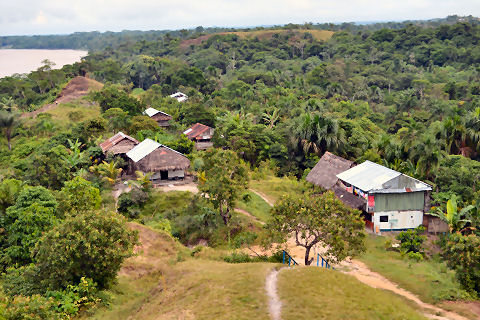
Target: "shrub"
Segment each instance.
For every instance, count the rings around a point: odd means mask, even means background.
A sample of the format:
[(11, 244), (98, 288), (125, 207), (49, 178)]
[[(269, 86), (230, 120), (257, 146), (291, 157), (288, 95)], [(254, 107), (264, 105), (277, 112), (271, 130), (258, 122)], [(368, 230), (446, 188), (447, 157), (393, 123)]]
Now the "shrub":
[(103, 212), (87, 212), (68, 218), (44, 235), (36, 247), (34, 259), (38, 267), (38, 276), (44, 287), (50, 290), (61, 290), (72, 284), (78, 283), (82, 277), (88, 277), (97, 283), (100, 289), (108, 287), (112, 284), (123, 261), (132, 254), (132, 250), (137, 240), (136, 233), (129, 231), (123, 218), (115, 213)]
[(413, 252), (415, 253), (419, 253), (423, 254), (422, 247), (423, 243), (426, 239), (426, 236), (421, 235), (425, 230), (424, 226), (420, 226), (415, 229), (404, 231), (397, 235), (396, 239), (400, 241), (400, 250), (405, 253)]
[(8, 300), (4, 313), (5, 320), (51, 320), (62, 319), (61, 315), (56, 312), (55, 307), (55, 303), (52, 298), (46, 298), (40, 295), (35, 295), (27, 297), (20, 295)]
[(456, 271), (457, 277), (462, 285), (468, 292), (477, 294), (480, 293), (480, 237), (473, 234), (472, 235), (464, 236), (459, 233), (451, 234), (447, 241), (445, 250), (443, 254), (448, 266)]

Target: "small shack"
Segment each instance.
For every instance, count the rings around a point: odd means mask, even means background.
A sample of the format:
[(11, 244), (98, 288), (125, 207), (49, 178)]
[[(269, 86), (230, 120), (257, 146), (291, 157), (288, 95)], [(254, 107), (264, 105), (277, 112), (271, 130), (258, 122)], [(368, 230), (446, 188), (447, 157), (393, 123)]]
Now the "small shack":
[(119, 132), (99, 145), (101, 147), (103, 154), (123, 155), (127, 153), (139, 143), (137, 140), (127, 135), (122, 132)]
[(160, 127), (167, 127), (171, 124), (169, 122), (172, 118), (172, 116), (166, 113), (150, 107), (144, 111), (145, 114), (157, 122)]
[(190, 167), (190, 160), (181, 153), (156, 142), (150, 139), (146, 139), (127, 153), (127, 157), (130, 159), (129, 172), (130, 174), (137, 170), (139, 170), (145, 173), (153, 172), (151, 179), (154, 183), (161, 180), (183, 179), (185, 176), (185, 171)]
[(197, 123), (191, 127), (183, 132), (190, 140), (194, 141), (197, 150), (203, 150), (213, 146), (212, 139), (214, 133), (214, 129), (208, 126), (198, 123)]
[(430, 185), (391, 169), (370, 161), (366, 161), (361, 164), (336, 175), (346, 191), (366, 201), (367, 224), (373, 231), (397, 231), (415, 228), (422, 225), (425, 212), (429, 211), (429, 194), (432, 189)]
[(188, 100), (188, 96), (185, 94), (181, 92), (177, 92), (175, 93), (170, 95), (171, 98), (176, 99), (178, 102), (182, 102)]

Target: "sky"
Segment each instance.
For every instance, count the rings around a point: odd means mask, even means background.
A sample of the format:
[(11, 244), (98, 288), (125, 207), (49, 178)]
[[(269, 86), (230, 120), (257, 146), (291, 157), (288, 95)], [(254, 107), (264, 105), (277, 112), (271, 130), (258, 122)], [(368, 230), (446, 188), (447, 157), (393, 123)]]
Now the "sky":
[(76, 0), (0, 0), (0, 35), (65, 34), (80, 31), (162, 30), (171, 29), (194, 28), (198, 26), (209, 27), (244, 27), (264, 25), (277, 25), (291, 23), (302, 23), (390, 21), (442, 18), (452, 14), (480, 16), (480, 0), (202, 0)]

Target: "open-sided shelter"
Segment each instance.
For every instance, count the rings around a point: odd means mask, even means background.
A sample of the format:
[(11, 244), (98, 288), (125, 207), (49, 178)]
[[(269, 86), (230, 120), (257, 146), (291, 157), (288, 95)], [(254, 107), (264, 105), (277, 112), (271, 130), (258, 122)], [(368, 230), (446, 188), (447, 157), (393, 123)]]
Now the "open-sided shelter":
[(151, 178), (154, 182), (158, 180), (183, 179), (185, 176), (185, 172), (190, 165), (190, 160), (181, 153), (156, 142), (150, 139), (146, 139), (127, 153), (127, 156), (131, 162), (129, 168), (131, 173), (136, 170), (139, 170), (145, 173), (153, 172), (154, 173)]

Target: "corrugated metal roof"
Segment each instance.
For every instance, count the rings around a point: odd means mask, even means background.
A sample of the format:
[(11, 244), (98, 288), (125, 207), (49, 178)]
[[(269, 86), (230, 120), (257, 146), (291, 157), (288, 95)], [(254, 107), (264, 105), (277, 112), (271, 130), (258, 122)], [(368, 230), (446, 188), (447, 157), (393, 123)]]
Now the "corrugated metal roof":
[(175, 93), (170, 95), (171, 98), (177, 99), (178, 102), (182, 102), (188, 99), (188, 96), (185, 94), (181, 92), (177, 92)]
[(147, 108), (144, 112), (147, 116), (151, 117), (160, 112), (159, 110), (149, 107), (150, 108)]
[(348, 183), (366, 192), (367, 192), (373, 189), (382, 189), (382, 185), (387, 182), (401, 175), (401, 173), (380, 165), (367, 160), (361, 164), (354, 167), (337, 175), (339, 179)]
[(199, 136), (204, 133), (208, 130), (212, 129), (211, 127), (198, 123), (197, 123), (182, 133), (186, 135), (190, 139), (198, 138), (199, 137), (205, 139), (211, 138), (210, 135), (210, 134), (203, 136)]
[(136, 146), (125, 155), (135, 162), (137, 162), (158, 148), (162, 146), (161, 144), (150, 139), (146, 139)]
[(108, 150), (124, 139), (128, 139), (136, 144), (140, 143), (137, 140), (127, 135), (120, 131), (118, 133), (101, 143), (100, 146), (103, 152), (107, 151)]

